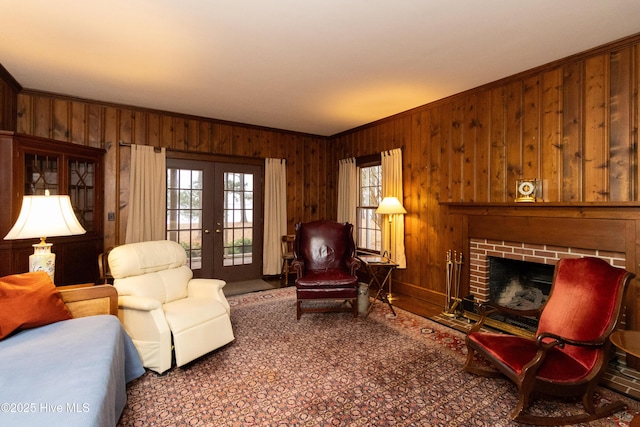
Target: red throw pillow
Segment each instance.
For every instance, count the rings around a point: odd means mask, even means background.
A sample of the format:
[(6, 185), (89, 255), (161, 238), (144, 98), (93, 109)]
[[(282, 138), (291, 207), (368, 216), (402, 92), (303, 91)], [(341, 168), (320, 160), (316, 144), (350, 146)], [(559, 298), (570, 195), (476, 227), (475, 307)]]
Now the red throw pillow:
[(72, 315), (62, 300), (55, 286), (46, 273), (42, 271), (0, 277), (0, 339), (7, 337), (15, 331), (37, 327), (64, 320), (71, 319)]

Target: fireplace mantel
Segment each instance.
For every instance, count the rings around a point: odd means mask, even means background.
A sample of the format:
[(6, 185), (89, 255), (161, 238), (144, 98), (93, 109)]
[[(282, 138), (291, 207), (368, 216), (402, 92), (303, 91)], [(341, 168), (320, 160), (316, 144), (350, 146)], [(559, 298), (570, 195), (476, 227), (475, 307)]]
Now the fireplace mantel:
[(551, 244), (624, 252), (630, 260), (626, 268), (635, 273), (638, 264), (635, 260), (636, 244), (636, 227), (640, 227), (640, 205), (635, 203), (613, 205), (598, 203), (586, 203), (573, 205), (554, 203), (447, 203), (449, 215), (459, 215), (463, 217), (465, 240), (472, 237), (545, 244)]

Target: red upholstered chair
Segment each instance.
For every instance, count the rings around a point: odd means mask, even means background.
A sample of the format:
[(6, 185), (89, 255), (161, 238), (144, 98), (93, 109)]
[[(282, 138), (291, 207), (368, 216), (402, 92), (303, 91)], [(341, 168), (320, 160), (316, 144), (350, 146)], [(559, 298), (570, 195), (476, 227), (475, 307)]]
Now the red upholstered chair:
[[(340, 311), (352, 312), (355, 318), (358, 314), (357, 300), (358, 294), (358, 279), (355, 271), (360, 267), (360, 263), (355, 257), (355, 246), (352, 233), (354, 225), (347, 223), (341, 223), (325, 220), (320, 220), (307, 223), (297, 223), (296, 228), (296, 233), (294, 245), (294, 259), (292, 266), (296, 272), (297, 315), (298, 320), (303, 312), (317, 312)], [(343, 305), (302, 304), (311, 300), (340, 300), (349, 302), (350, 306)]]
[[(521, 315), (539, 314), (539, 322), (535, 339), (480, 331), (484, 317), (471, 329), (466, 338), (468, 356), (464, 367), (466, 371), (486, 376), (494, 376), (503, 374), (518, 386), (519, 403), (511, 414), (513, 420), (524, 423), (542, 425), (561, 425), (588, 421), (610, 415), (624, 408), (624, 403), (617, 401), (595, 409), (593, 399), (594, 391), (602, 374), (606, 370), (610, 348), (609, 336), (617, 326), (626, 287), (634, 275), (622, 269), (613, 267), (603, 260), (595, 258), (561, 259), (556, 266), (550, 296), (544, 308), (534, 311), (514, 311)], [(532, 395), (537, 392), (555, 396), (581, 396), (586, 413), (554, 418), (535, 416), (527, 411)], [(480, 355), (500, 372), (491, 371), (474, 360), (474, 354)], [(503, 309), (493, 305), (486, 310), (487, 316), (492, 311)]]

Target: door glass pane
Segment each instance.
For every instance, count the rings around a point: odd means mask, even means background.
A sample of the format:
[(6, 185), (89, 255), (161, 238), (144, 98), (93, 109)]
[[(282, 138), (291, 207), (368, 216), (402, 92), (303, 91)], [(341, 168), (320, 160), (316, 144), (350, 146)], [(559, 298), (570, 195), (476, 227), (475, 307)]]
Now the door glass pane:
[(223, 265), (227, 266), (252, 264), (253, 224), (253, 174), (224, 172), (224, 205), (223, 220), (225, 229), (224, 236), (224, 256)]
[(189, 169), (167, 168), (167, 239), (178, 242), (184, 247), (187, 254), (187, 264), (192, 270), (200, 269), (202, 264), (202, 241), (203, 229), (202, 212), (203, 208), (202, 199), (203, 171)]

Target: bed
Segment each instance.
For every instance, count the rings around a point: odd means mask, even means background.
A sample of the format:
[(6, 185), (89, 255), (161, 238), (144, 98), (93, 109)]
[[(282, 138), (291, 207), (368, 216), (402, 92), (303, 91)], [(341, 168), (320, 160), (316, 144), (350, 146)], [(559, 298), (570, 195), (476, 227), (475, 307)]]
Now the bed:
[(144, 373), (137, 351), (115, 315), (117, 311), (117, 293), (112, 286), (104, 285), (75, 289), (61, 290), (59, 294), (73, 318), (18, 331), (0, 341), (0, 425), (23, 426), (116, 426), (126, 403), (126, 384)]

